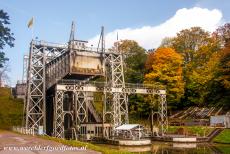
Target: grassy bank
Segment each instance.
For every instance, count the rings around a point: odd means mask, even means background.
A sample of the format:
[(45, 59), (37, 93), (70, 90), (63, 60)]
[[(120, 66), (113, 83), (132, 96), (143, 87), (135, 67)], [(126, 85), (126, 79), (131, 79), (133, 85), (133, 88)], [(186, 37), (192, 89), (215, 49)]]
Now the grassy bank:
[(217, 143), (230, 144), (230, 129), (226, 129), (224, 130), (217, 136), (213, 139), (213, 142)]
[[(181, 129), (182, 129), (186, 132), (188, 132), (185, 134), (193, 135), (197, 135), (202, 137), (209, 134), (213, 129), (214, 131), (214, 128), (202, 126), (169, 126), (167, 132), (169, 134), (178, 134), (178, 130)], [(136, 117), (132, 115), (129, 116), (130, 120), (130, 123), (137, 123), (142, 125), (146, 128), (149, 128), (150, 130), (150, 123), (149, 119), (143, 119)]]
[(22, 120), (23, 106), (23, 102), (21, 99), (17, 99), (13, 98), (10, 94), (10, 89), (8, 88), (0, 88), (0, 129), (10, 129), (12, 126), (21, 125)]
[(197, 135), (202, 137), (207, 135), (214, 130), (214, 128), (202, 126), (169, 126), (168, 129), (167, 133), (172, 134), (177, 134), (179, 129), (181, 129), (181, 128), (190, 135)]
[(85, 147), (86, 145), (87, 149), (89, 149), (100, 152), (104, 154), (131, 154), (131, 152), (129, 152), (118, 150), (112, 149), (105, 147), (95, 145), (90, 143), (77, 141), (73, 140), (68, 140), (60, 139), (48, 136), (43, 136), (40, 138), (42, 138), (55, 141), (66, 145), (80, 147)]

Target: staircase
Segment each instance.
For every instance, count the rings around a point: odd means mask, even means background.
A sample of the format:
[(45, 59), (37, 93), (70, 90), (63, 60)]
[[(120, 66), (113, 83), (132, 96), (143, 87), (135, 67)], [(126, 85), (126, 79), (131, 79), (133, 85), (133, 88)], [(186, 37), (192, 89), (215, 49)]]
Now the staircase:
[(88, 107), (89, 111), (93, 116), (95, 118), (96, 122), (102, 122), (102, 118), (101, 117), (97, 112), (94, 106), (91, 101), (88, 101)]
[(208, 143), (209, 142), (215, 137), (219, 134), (225, 129), (221, 128), (215, 128), (212, 132), (208, 134), (207, 139)]

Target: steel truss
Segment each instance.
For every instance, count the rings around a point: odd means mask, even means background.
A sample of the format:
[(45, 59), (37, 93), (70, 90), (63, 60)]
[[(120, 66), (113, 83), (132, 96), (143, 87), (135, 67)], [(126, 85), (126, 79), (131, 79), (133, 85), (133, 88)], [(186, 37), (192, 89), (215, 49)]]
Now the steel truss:
[(160, 94), (159, 95), (159, 99), (158, 112), (160, 117), (158, 118), (160, 118), (159, 122), (161, 129), (161, 133), (163, 136), (166, 132), (168, 128), (168, 122), (167, 113), (167, 109), (166, 94), (164, 93)]
[(58, 138), (64, 138), (64, 126), (63, 121), (64, 123), (64, 118), (63, 101), (64, 91), (58, 90), (56, 90), (55, 96), (54, 113), (54, 122), (55, 120), (53, 135)]
[[(110, 117), (111, 122), (115, 128), (116, 127), (124, 123), (128, 123), (128, 98), (126, 93), (124, 92), (120, 93), (114, 92), (105, 92), (105, 97), (104, 111), (104, 115), (103, 115), (105, 120), (110, 118), (106, 117)], [(107, 79), (106, 82), (106, 86), (110, 88), (125, 88), (124, 74), (123, 69), (123, 59), (122, 54), (110, 54), (105, 57), (106, 74)]]
[[(85, 83), (77, 83), (73, 85), (63, 84), (65, 85), (59, 85), (55, 80), (61, 80), (62, 75), (69, 71), (68, 70), (65, 65), (69, 65), (67, 52), (71, 52), (67, 45), (52, 44), (43, 42), (40, 42), (32, 40), (30, 47), (29, 64), (28, 68), (27, 83), (26, 108), (26, 127), (29, 129), (35, 129), (35, 134), (38, 130), (39, 126), (43, 126), (46, 131), (46, 123), (45, 119), (46, 109), (46, 90), (53, 85), (56, 87), (55, 92), (54, 113), (53, 136), (60, 138), (64, 138), (65, 136), (64, 124), (65, 114), (70, 114), (73, 121), (72, 127), (78, 132), (81, 124), (87, 122), (88, 110), (88, 105), (89, 101), (87, 92), (97, 92), (99, 91), (104, 93), (104, 101), (103, 116), (104, 122), (110, 122), (114, 128), (125, 123), (129, 123), (128, 118), (128, 95), (137, 93), (144, 94), (156, 94), (160, 96), (159, 113), (161, 118), (160, 119), (162, 134), (164, 134), (168, 123), (167, 116), (166, 91), (153, 88), (148, 88), (144, 87), (140, 88), (136, 87), (127, 87), (124, 80), (123, 62), (123, 58), (122, 54), (114, 52), (105, 52), (104, 45), (104, 41), (102, 36), (102, 52), (97, 54), (103, 54), (104, 60), (103, 58), (106, 82), (103, 85), (97, 86)], [(73, 98), (72, 109), (69, 111), (63, 111), (63, 98), (66, 91), (72, 91)], [(50, 74), (51, 78), (47, 79), (47, 74)], [(91, 52), (93, 51), (87, 49), (86, 51)]]
[(76, 108), (76, 122), (79, 126), (81, 123), (88, 122), (88, 118), (87, 114), (88, 116), (87, 109), (88, 100), (87, 97), (87, 93), (82, 91), (76, 91), (75, 94), (76, 98), (75, 96)]
[(32, 40), (30, 50), (30, 56), (28, 73), (27, 90), (27, 98), (26, 117), (26, 126), (28, 129), (32, 128), (36, 131), (38, 131), (38, 127), (40, 126), (44, 126), (45, 128), (45, 64), (46, 60), (45, 49), (44, 47), (36, 47)]
[[(132, 85), (128, 84), (123, 88), (115, 87), (113, 88), (105, 86), (109, 83), (97, 82), (87, 82), (83, 84), (80, 84), (81, 81), (78, 81), (74, 80), (74, 84), (58, 83), (56, 86), (57, 92), (58, 90), (65, 91), (71, 91), (74, 93), (78, 93), (83, 92), (88, 93), (101, 92), (105, 94), (106, 94), (106, 99), (104, 102), (106, 103), (104, 107), (104, 112), (103, 112), (106, 119), (105, 118), (104, 122), (110, 123), (114, 126), (113, 120), (117, 118), (118, 119), (120, 120), (119, 117), (120, 112), (119, 109), (122, 110), (118, 103), (118, 107), (115, 107), (114, 102), (112, 102), (115, 96), (115, 98), (124, 94), (127, 96), (130, 94), (136, 94), (153, 95), (158, 95), (159, 97), (159, 101), (158, 110), (161, 133), (163, 136), (167, 128), (168, 123), (167, 116), (166, 91), (164, 90), (159, 90), (159, 88), (142, 85)], [(123, 124), (125, 120), (124, 119), (124, 115), (122, 120), (123, 120), (121, 124)], [(78, 128), (81, 124), (81, 122), (78, 122)], [(114, 110), (118, 112), (114, 115)], [(123, 103), (122, 101), (121, 104)]]
[(65, 52), (67, 48), (56, 44), (49, 44), (44, 42), (32, 40), (30, 45), (29, 62), (27, 74), (27, 81), (26, 104), (26, 114), (25, 118), (26, 124), (26, 128), (31, 129), (31, 128), (35, 129), (35, 133), (36, 131), (37, 133), (39, 126), (43, 126), (43, 129), (46, 130), (45, 114), (46, 114), (45, 104), (46, 94), (46, 64), (57, 57)]
[(71, 106), (72, 106), (71, 110), (66, 111), (64, 110), (63, 109), (63, 102), (64, 102), (63, 98), (65, 93), (74, 89), (68, 89), (60, 90), (56, 88), (55, 100), (54, 109), (54, 126), (53, 135), (58, 138), (64, 138), (64, 131), (65, 133), (64, 126), (64, 117), (67, 113), (71, 115), (71, 117), (73, 120), (72, 122), (73, 124), (70, 129), (74, 129), (74, 131), (79, 132), (80, 126), (83, 122), (84, 123), (88, 122), (88, 101), (89, 101), (88, 97), (87, 92), (83, 91), (72, 91), (71, 95), (74, 96), (72, 102)]

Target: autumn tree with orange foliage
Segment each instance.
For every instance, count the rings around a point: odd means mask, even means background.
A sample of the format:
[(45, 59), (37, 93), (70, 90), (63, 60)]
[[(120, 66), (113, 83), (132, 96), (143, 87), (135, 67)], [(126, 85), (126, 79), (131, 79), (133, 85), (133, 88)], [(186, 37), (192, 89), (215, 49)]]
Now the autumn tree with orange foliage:
[(179, 103), (184, 93), (184, 82), (182, 76), (182, 67), (183, 59), (181, 55), (171, 48), (158, 48), (157, 50), (149, 55), (146, 64), (149, 74), (148, 72), (145, 76), (145, 83), (155, 84), (157, 83), (161, 85), (165, 85), (167, 90), (167, 99), (168, 105), (172, 107), (175, 103)]

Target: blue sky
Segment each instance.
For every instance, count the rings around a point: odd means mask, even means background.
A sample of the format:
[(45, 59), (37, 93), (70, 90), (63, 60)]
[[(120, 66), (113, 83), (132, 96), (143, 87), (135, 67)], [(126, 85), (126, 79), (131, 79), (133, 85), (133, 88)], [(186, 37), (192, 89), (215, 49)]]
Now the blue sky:
[(31, 39), (31, 30), (27, 28), (27, 23), (33, 15), (35, 19), (34, 30), (34, 36), (37, 36), (39, 40), (43, 40), (51, 42), (64, 43), (68, 41), (70, 30), (71, 20), (76, 21), (77, 32), (75, 36), (79, 39), (89, 40), (91, 44), (96, 44), (101, 25), (105, 26), (107, 47), (111, 46), (115, 38), (116, 33), (119, 32), (119, 36), (122, 39), (134, 39), (141, 45), (146, 48), (156, 48), (163, 37), (175, 35), (179, 30), (193, 26), (200, 26), (206, 30), (213, 31), (217, 26), (230, 21), (230, 0), (144, 0), (109, 0), (57, 0), (0, 0), (0, 8), (7, 12), (9, 14), (11, 23), (10, 27), (15, 36), (15, 47), (13, 48), (6, 47), (5, 50), (7, 57), (10, 58), (10, 65), (11, 71), (9, 74), (11, 81), (11, 85), (15, 84), (17, 80), (20, 80), (22, 75), (23, 55), (28, 52), (29, 47), (29, 43)]

